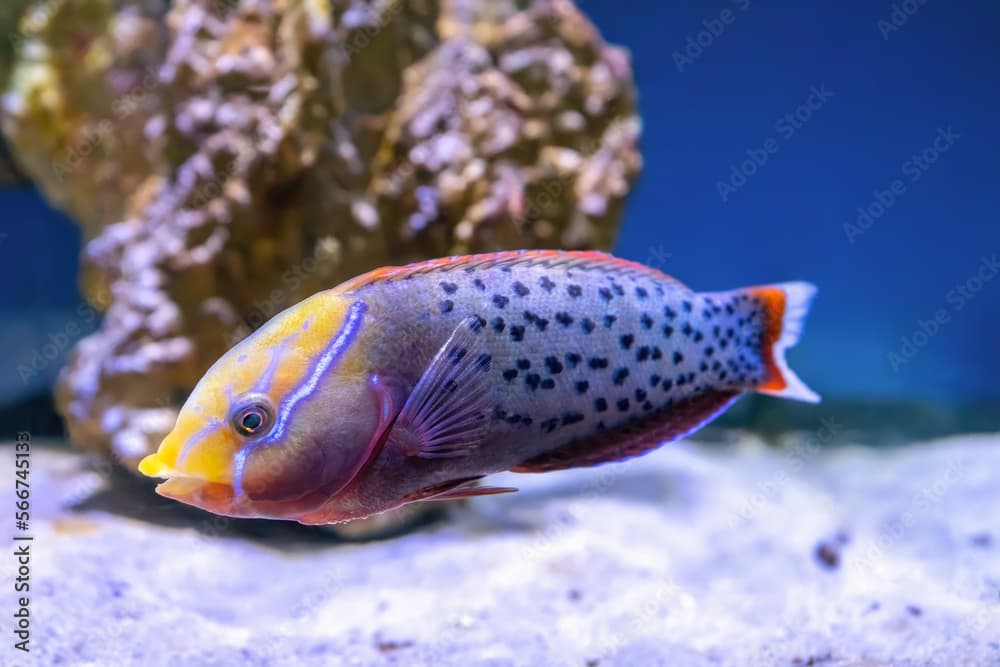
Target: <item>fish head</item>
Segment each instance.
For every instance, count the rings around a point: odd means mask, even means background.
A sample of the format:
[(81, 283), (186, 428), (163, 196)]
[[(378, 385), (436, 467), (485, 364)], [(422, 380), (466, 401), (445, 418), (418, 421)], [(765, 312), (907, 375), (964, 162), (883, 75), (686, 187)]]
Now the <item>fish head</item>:
[(157, 451), (141, 460), (139, 470), (147, 476), (167, 478), (157, 488), (158, 494), (227, 516), (295, 519), (314, 508), (349, 484), (372, 454), (380, 419), (380, 404), (368, 381), (363, 355), (356, 349), (366, 310), (364, 302), (329, 291), (322, 292), (282, 312), (222, 356), (205, 374), (180, 410), (173, 430), (164, 438)]

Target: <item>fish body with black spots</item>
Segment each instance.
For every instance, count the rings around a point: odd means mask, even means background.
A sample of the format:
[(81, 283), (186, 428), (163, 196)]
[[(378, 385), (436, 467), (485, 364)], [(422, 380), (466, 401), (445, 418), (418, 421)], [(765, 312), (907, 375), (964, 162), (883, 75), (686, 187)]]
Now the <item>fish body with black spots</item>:
[(361, 518), (417, 501), (441, 500), (512, 491), (477, 484), (483, 476), (500, 471), (543, 472), (627, 459), (689, 434), (714, 418), (745, 392), (760, 392), (806, 401), (819, 400), (785, 364), (784, 351), (797, 342), (815, 287), (799, 282), (715, 292), (696, 292), (658, 270), (595, 252), (522, 251), (449, 258), (373, 271), (290, 307), (224, 355), (205, 375), (182, 408), (174, 429), (139, 468), (146, 475), (168, 478), (156, 489), (163, 495), (224, 515), (291, 519), (314, 525)]

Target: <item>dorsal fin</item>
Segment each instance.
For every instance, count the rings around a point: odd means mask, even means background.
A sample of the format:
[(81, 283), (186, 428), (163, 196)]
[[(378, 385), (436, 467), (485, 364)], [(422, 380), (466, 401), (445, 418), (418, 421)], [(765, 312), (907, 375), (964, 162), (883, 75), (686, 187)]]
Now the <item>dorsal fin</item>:
[(545, 472), (570, 468), (592, 466), (608, 462), (625, 460), (648, 452), (664, 444), (681, 438), (693, 432), (723, 412), (743, 392), (733, 391), (709, 391), (681, 402), (646, 418), (596, 436), (577, 441), (531, 459), (511, 468), (511, 472)]
[(680, 284), (675, 278), (654, 268), (598, 251), (518, 250), (501, 252), (440, 258), (398, 267), (385, 267), (374, 270), (343, 283), (336, 289), (342, 293), (349, 293), (372, 285), (392, 282), (410, 277), (439, 271), (476, 270), (518, 265), (575, 268), (585, 271), (602, 270), (610, 274), (643, 276)]

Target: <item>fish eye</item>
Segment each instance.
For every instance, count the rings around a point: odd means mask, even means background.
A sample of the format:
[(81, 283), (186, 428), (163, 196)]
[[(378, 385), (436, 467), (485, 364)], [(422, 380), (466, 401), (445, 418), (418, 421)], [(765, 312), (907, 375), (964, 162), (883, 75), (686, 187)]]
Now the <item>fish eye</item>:
[(231, 418), (232, 425), (239, 434), (245, 437), (251, 437), (259, 435), (267, 431), (273, 423), (271, 405), (261, 397), (254, 397), (244, 402), (233, 411)]

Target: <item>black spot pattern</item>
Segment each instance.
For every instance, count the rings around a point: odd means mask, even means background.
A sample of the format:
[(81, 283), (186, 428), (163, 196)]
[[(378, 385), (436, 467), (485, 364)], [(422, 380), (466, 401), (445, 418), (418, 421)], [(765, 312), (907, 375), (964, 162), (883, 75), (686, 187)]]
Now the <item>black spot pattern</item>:
[(548, 356), (545, 360), (545, 364), (548, 371), (553, 375), (558, 374), (562, 372), (564, 368), (563, 364), (559, 361), (557, 357), (553, 356)]
[[(469, 327), (489, 341), (488, 353), (476, 348), (454, 350), (451, 360), (467, 364), (471, 350), (475, 349), (474, 369), (494, 375), (501, 397), (512, 396), (509, 404), (502, 398), (492, 417), (513, 434), (531, 425), (533, 437), (549, 436), (567, 443), (601, 430), (613, 431), (654, 411), (669, 409), (694, 395), (723, 387), (746, 387), (761, 377), (761, 304), (742, 294), (695, 294), (676, 284), (620, 269), (605, 272), (600, 264), (578, 263), (562, 268), (558, 260), (546, 265), (530, 265), (513, 260), (495, 274), (496, 267), (416, 273), (417, 283), (400, 287), (407, 290), (425, 289), (418, 299), (416, 291), (405, 308), (420, 308), (421, 322), (433, 322), (439, 310), (443, 327), (454, 326), (456, 313), (471, 314)], [(444, 389), (460, 393), (462, 386), (453, 382)], [(520, 394), (531, 394), (530, 400), (513, 398)]]
[(525, 311), (523, 317), (529, 324), (533, 324), (540, 332), (544, 332), (549, 324), (549, 320), (542, 317), (531, 311)]

